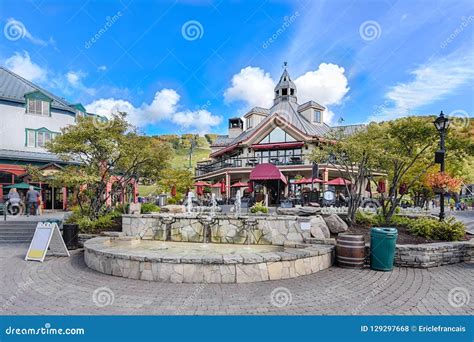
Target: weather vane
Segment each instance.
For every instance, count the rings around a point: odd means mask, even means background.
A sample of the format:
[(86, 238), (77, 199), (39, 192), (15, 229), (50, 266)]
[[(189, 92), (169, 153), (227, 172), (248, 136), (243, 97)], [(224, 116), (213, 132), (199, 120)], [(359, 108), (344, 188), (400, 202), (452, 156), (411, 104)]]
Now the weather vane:
[(287, 66), (287, 64), (286, 60), (283, 64), (283, 67), (286, 68)]

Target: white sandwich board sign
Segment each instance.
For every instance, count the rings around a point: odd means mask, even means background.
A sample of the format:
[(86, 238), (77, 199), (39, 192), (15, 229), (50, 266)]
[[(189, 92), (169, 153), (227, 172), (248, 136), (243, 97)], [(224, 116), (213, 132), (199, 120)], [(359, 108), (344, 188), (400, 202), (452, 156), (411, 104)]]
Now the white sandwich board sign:
[(30, 260), (43, 262), (46, 255), (66, 256), (70, 256), (61, 234), (58, 226), (56, 222), (38, 222), (34, 235), (25, 258), (26, 261)]

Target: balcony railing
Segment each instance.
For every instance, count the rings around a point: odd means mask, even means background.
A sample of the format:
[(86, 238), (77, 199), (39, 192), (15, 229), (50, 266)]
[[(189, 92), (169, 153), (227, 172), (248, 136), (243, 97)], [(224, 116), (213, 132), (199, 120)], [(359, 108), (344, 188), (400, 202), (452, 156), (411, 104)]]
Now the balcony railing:
[(293, 155), (295, 156), (275, 157), (235, 157), (228, 159), (223, 160), (211, 161), (198, 162), (195, 171), (195, 176), (201, 176), (222, 169), (227, 168), (250, 167), (254, 167), (257, 165), (264, 163), (271, 163), (275, 165), (301, 165), (306, 163), (301, 155)]

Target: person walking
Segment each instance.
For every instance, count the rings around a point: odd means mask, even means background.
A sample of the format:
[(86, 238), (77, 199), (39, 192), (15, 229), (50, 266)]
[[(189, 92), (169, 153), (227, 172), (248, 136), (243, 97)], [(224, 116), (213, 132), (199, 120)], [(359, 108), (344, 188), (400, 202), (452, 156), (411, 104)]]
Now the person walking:
[(34, 190), (34, 186), (29, 186), (29, 189), (26, 194), (27, 209), (26, 212), (27, 216), (29, 216), (31, 210), (31, 206), (33, 206), (34, 210), (34, 215), (38, 214), (37, 213), (38, 205), (38, 198), (40, 195), (38, 191)]
[(21, 201), (19, 193), (18, 193), (16, 188), (11, 188), (8, 194), (8, 199), (11, 204), (17, 204)]

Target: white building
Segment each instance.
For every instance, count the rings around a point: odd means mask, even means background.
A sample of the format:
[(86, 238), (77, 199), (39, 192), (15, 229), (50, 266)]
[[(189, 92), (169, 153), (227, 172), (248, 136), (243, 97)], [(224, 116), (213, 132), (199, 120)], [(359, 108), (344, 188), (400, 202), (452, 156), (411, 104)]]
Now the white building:
[[(26, 166), (32, 165), (49, 170), (61, 168), (66, 164), (53, 154), (47, 152), (44, 148), (45, 144), (61, 132), (61, 128), (75, 124), (78, 116), (95, 115), (86, 112), (85, 108), (80, 104), (70, 104), (66, 101), (3, 67), (0, 67), (0, 202), (3, 196), (3, 186), (19, 183), (26, 174)], [(46, 209), (63, 208), (67, 197), (67, 188), (53, 188), (46, 184), (40, 184)]]

